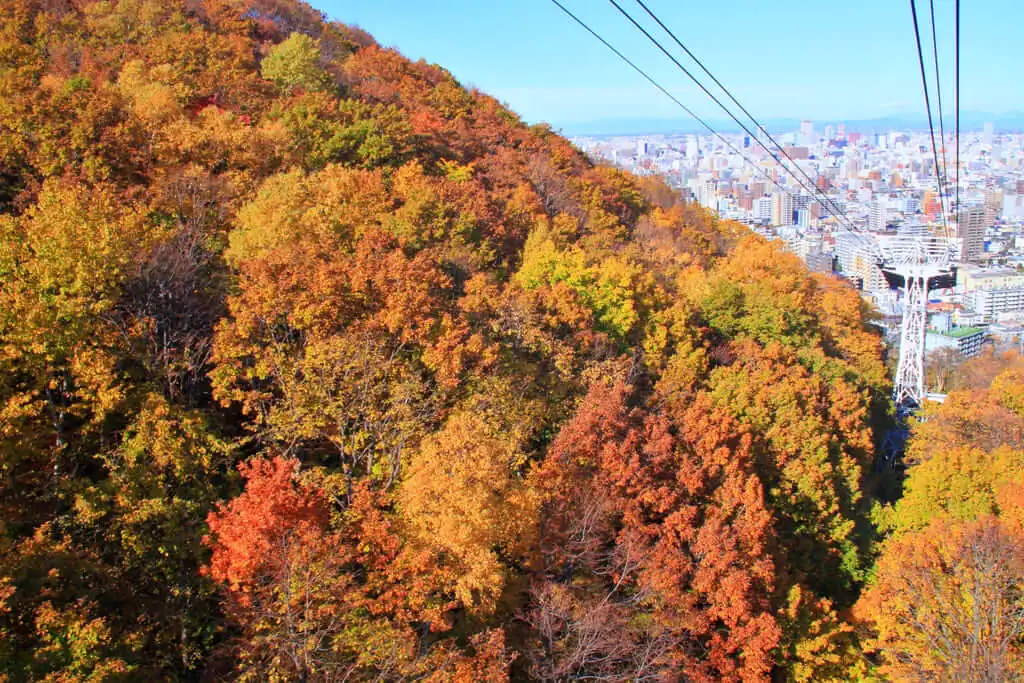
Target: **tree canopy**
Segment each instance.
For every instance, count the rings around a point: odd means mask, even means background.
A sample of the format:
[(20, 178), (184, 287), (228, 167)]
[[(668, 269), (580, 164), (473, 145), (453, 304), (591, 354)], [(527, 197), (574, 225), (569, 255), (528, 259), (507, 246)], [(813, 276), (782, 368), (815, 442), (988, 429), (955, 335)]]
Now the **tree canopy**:
[[(1019, 369), (957, 398), (915, 429), (905, 500), (872, 516), (874, 444), (890, 406), (881, 343), (855, 290), (831, 278), (812, 276), (779, 246), (687, 202), (665, 183), (593, 162), (545, 125), (530, 126), (492, 97), (462, 86), (442, 67), (412, 60), (295, 0), (0, 0), (0, 678), (7, 680), (590, 680), (813, 681), (863, 678), (923, 651), (896, 568), (910, 566), (935, 595), (1012, 595), (1016, 550), (994, 572), (990, 550), (1010, 548), (1021, 525)], [(971, 580), (951, 586), (935, 564), (966, 547), (979, 549), (959, 570)], [(881, 600), (902, 606), (889, 622), (873, 622), (860, 608)], [(916, 658), (915, 671), (938, 671), (951, 651)], [(911, 542), (939, 525), (953, 530), (928, 547)], [(998, 671), (1017, 671), (1016, 655), (1005, 656)], [(878, 550), (873, 518), (889, 537)]]

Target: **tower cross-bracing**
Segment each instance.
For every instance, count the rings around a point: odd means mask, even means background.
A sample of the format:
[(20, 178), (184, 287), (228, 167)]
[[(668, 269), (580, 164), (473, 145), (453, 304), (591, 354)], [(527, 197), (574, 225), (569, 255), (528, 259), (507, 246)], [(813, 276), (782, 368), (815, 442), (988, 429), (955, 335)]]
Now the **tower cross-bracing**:
[(950, 263), (950, 245), (948, 240), (927, 235), (908, 235), (884, 238), (879, 235), (876, 241), (879, 264), (890, 285), (903, 288), (904, 297), (898, 366), (894, 382), (893, 399), (899, 412), (908, 412), (921, 405), (925, 397), (925, 355), (928, 293), (932, 290), (952, 287), (955, 283), (955, 269)]

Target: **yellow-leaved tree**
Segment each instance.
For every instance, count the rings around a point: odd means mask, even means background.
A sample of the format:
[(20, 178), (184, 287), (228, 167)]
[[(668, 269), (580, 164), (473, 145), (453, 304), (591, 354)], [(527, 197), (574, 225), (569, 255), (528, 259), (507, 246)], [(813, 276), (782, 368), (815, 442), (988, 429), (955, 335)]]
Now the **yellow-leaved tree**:
[(525, 561), (536, 535), (537, 497), (517, 474), (518, 453), (478, 416), (470, 412), (460, 412), (451, 416), (437, 434), (427, 439), (411, 457), (409, 472), (401, 487), (400, 504), (405, 517), (421, 542), (450, 555), (458, 570), (457, 595), (463, 603), (485, 613), (494, 609), (506, 582), (506, 562)]

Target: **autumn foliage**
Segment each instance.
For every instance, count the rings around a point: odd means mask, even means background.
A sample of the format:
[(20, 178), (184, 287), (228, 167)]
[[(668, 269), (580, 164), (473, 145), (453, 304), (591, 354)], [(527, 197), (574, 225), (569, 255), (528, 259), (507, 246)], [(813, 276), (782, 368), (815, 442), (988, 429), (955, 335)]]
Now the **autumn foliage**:
[[(748, 680), (769, 675), (780, 634), (770, 609), (775, 574), (769, 536), (772, 515), (764, 508), (763, 488), (751, 469), (750, 439), (733, 420), (699, 403), (676, 417), (628, 407), (629, 391), (622, 382), (608, 388), (598, 382), (587, 395), (575, 416), (562, 428), (537, 476), (547, 496), (542, 539), (545, 575), (532, 589), (539, 602), (529, 617), (540, 633), (542, 652), (534, 653), (535, 667), (542, 677), (599, 676), (617, 672), (622, 676), (676, 678), (685, 674), (696, 680)], [(602, 630), (581, 643), (577, 620), (588, 630)], [(597, 624), (585, 624), (604, 611), (609, 614)], [(646, 616), (633, 626), (639, 612)]]
[(245, 492), (209, 516), (208, 525), (216, 544), (209, 564), (209, 573), (215, 579), (226, 584), (231, 591), (240, 594), (242, 601), (248, 601), (246, 595), (263, 575), (276, 573), (282, 564), (288, 564), (290, 553), (322, 545), (327, 524), (328, 507), (318, 490), (294, 486), (292, 481), (299, 462), (278, 458), (273, 460), (255, 460), (240, 464), (239, 468), (246, 483)]
[(887, 532), (873, 578), (856, 605), (855, 614), (866, 636), (865, 645), (880, 664), (879, 672), (892, 680), (954, 679), (971, 680), (1016, 680), (1024, 676), (1024, 516), (1024, 443), (1021, 439), (1020, 358), (1014, 354), (998, 357), (988, 353), (964, 366), (965, 387), (950, 393), (943, 404), (929, 406), (913, 429), (906, 453), (911, 463), (901, 500), (876, 512), (880, 528)]
[[(861, 605), (909, 603), (895, 572), (904, 562), (945, 596), (935, 559), (970, 546), (1012, 548), (1022, 523), (1019, 369), (978, 386), (916, 429), (904, 502), (877, 509), (873, 451), (890, 407), (880, 341), (856, 292), (832, 278), (811, 277), (795, 255), (691, 204), (662, 182), (594, 163), (545, 125), (528, 126), (491, 96), (465, 88), (441, 67), (411, 60), (293, 0), (0, 2), (0, 675), (11, 680), (842, 680), (873, 675), (921, 648), (920, 634), (901, 620), (876, 624)], [(967, 524), (930, 550), (904, 540), (934, 524)], [(1007, 562), (998, 587), (977, 588), (1009, 597), (1017, 565)], [(982, 556), (960, 574), (978, 576)], [(1019, 666), (1010, 652), (1000, 672)]]

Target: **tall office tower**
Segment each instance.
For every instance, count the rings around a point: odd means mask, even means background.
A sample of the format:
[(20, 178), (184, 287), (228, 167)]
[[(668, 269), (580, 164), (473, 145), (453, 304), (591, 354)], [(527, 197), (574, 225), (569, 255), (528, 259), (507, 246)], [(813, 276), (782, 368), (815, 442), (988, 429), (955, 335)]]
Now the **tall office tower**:
[(982, 140), (983, 144), (987, 146), (992, 146), (994, 139), (994, 124), (991, 122), (987, 122), (983, 124), (983, 129)]
[(835, 139), (835, 132), (834, 127), (830, 125), (825, 127), (825, 137), (827, 143)]
[(837, 127), (837, 140), (845, 140), (846, 138), (845, 124), (840, 123)]
[(962, 241), (962, 247), (961, 260), (968, 262), (979, 261), (984, 251), (984, 241), (986, 228), (985, 217), (985, 210), (983, 206), (969, 206), (961, 208), (957, 222), (957, 230), (958, 236)]
[(777, 192), (772, 194), (772, 217), (771, 221), (773, 226), (793, 225), (793, 212), (794, 212), (792, 195), (784, 192)]

